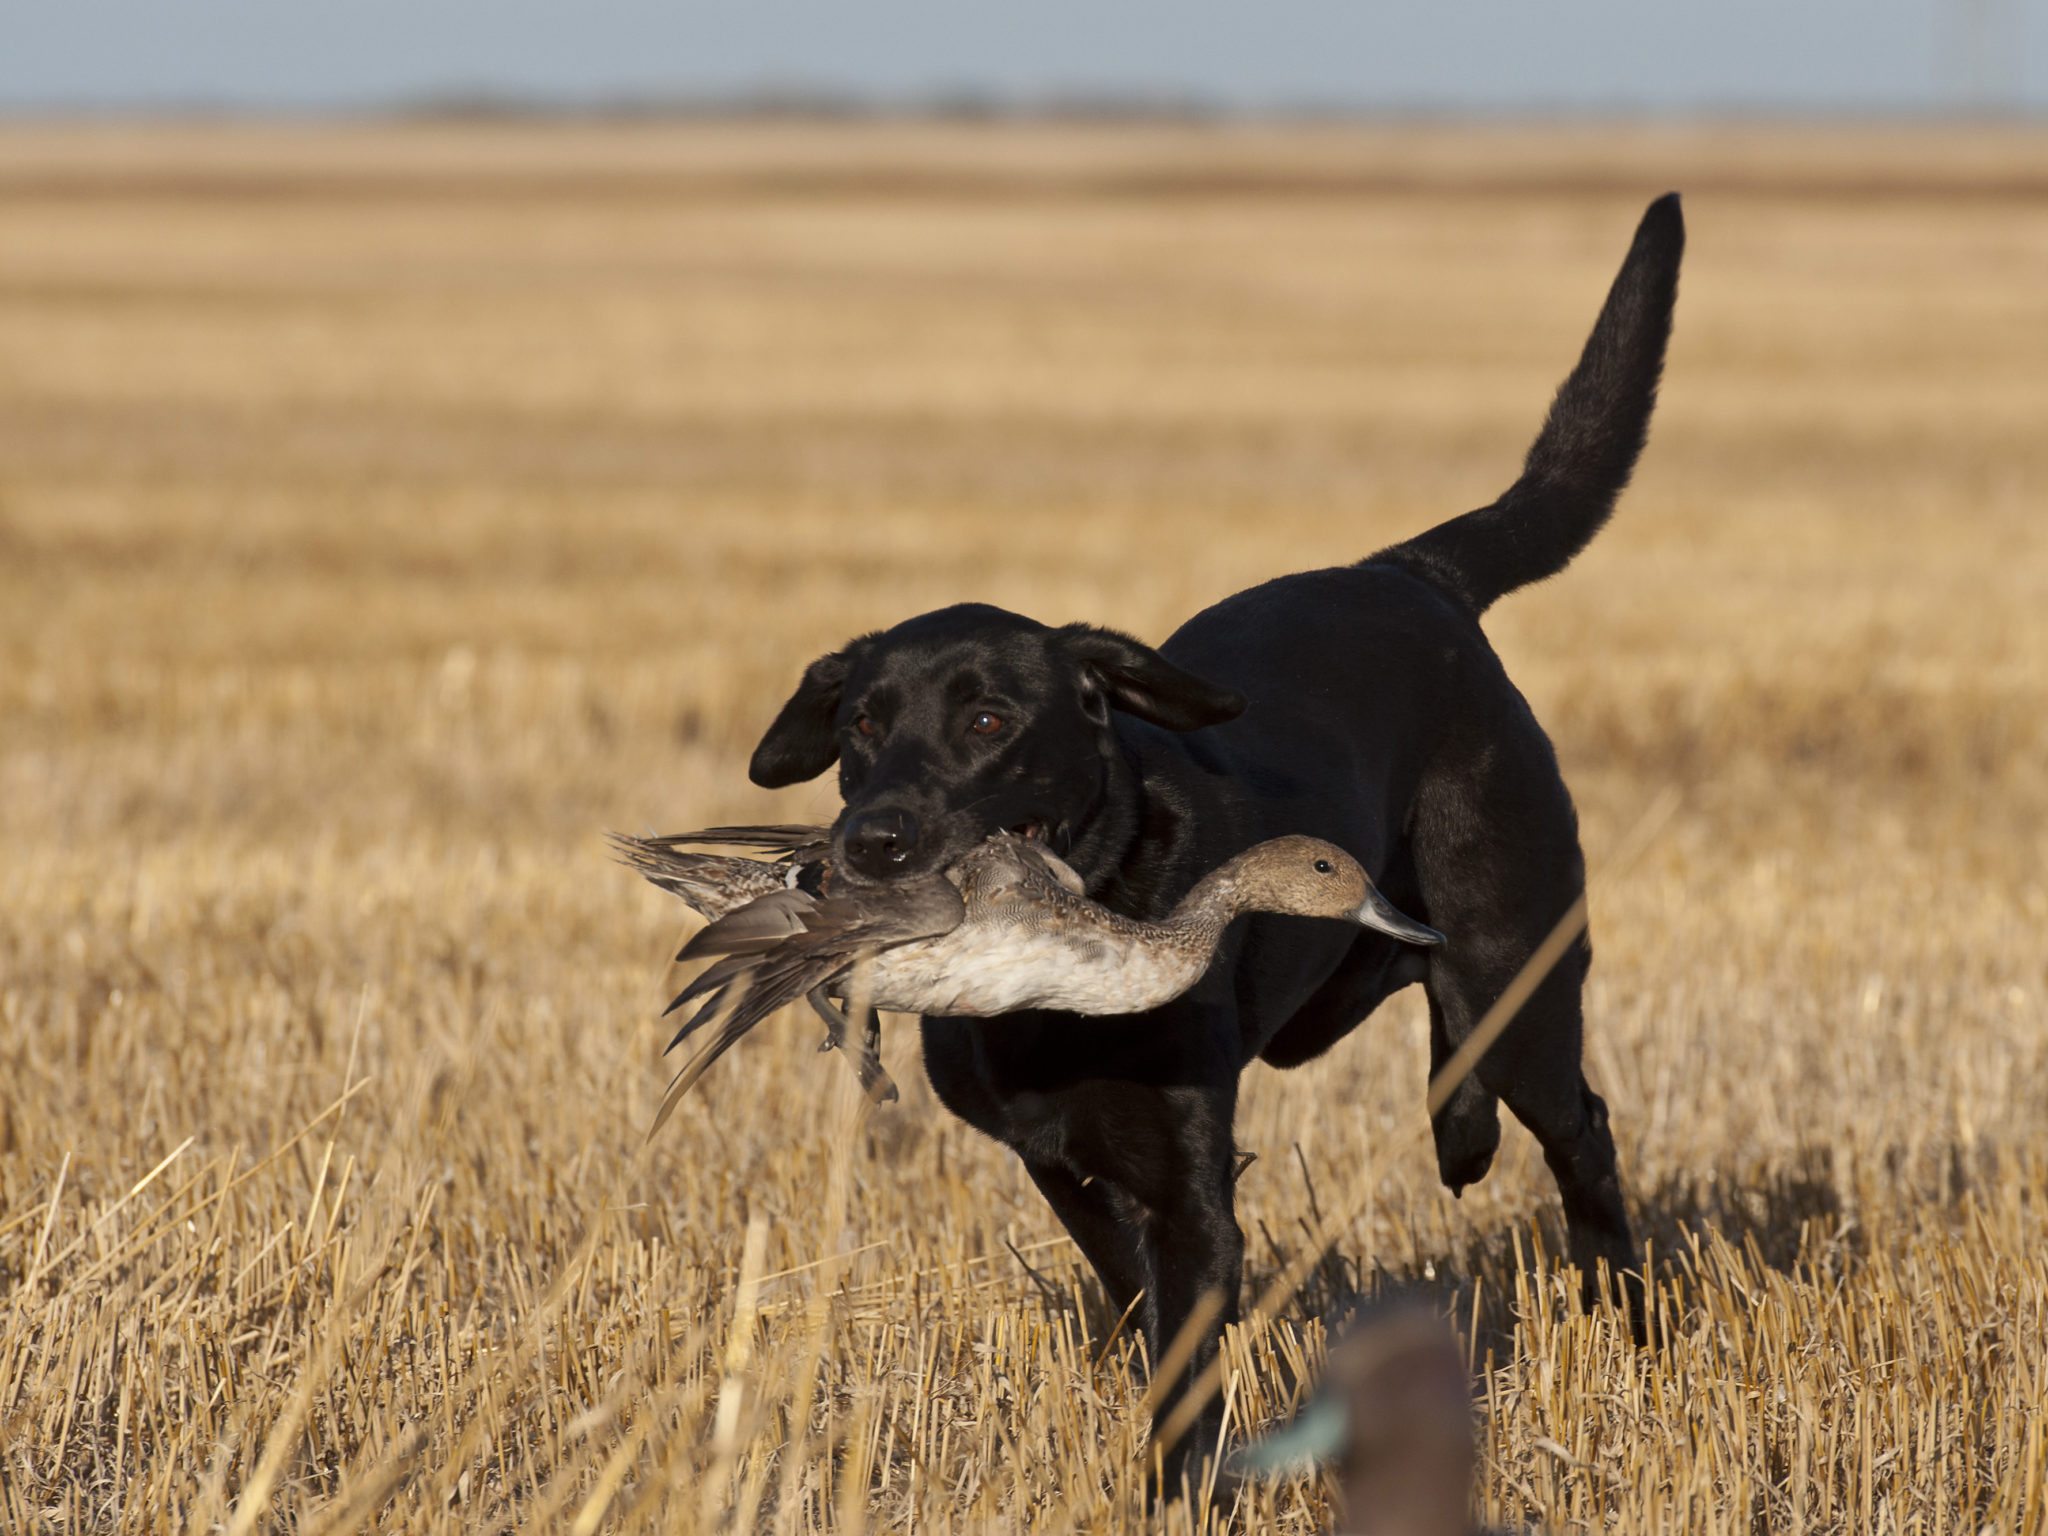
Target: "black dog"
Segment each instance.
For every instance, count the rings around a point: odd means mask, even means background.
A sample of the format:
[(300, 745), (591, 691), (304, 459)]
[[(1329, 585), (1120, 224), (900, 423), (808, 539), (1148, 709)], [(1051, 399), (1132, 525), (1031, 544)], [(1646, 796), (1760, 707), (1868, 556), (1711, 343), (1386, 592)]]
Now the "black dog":
[[(1200, 986), (1148, 1019), (1115, 1025), (1053, 1013), (1008, 1016), (1000, 1029), (935, 1017), (921, 1023), (927, 1072), (943, 1103), (1014, 1149), (1121, 1309), (1142, 1292), (1141, 1321), (1156, 1361), (1206, 1291), (1221, 1292), (1226, 1322), (1236, 1314), (1244, 1242), (1233, 1213), (1233, 1119), (1239, 1075), (1254, 1058), (1289, 1068), (1323, 1053), (1395, 990), (1420, 980), (1428, 994), (1433, 1062), (1447, 1059), (1583, 889), (1576, 816), (1549, 742), (1481, 631), (1479, 617), (1502, 595), (1563, 570), (1608, 519), (1646, 439), (1671, 321), (1684, 231), (1675, 193), (1650, 205), (1576, 368), (1561, 388), (1517, 482), (1497, 501), (1354, 565), (1284, 577), (1233, 596), (1190, 620), (1158, 650), (1092, 625), (1053, 628), (989, 606), (963, 605), (916, 617), (814, 662), (751, 758), (755, 783), (779, 788), (839, 767), (845, 807), (833, 834), (842, 863), (873, 880), (942, 866), (1000, 827), (1050, 839), (1106, 905), (1156, 918), (1202, 874), (1261, 838), (1307, 832), (1349, 848), (1397, 905), (1447, 934), (1448, 944), (1424, 955), (1376, 934), (1275, 915), (1248, 919)], [(1551, 974), (1433, 1123), (1440, 1176), (1454, 1192), (1485, 1175), (1498, 1144), (1501, 1100), (1540, 1141), (1563, 1198), (1572, 1256), (1590, 1279), (1601, 1262), (1617, 1277), (1635, 1262), (1605, 1107), (1581, 1075), (1581, 990), (1591, 951), (1583, 942)], [(1212, 1402), (1198, 1431), (1169, 1453), (1168, 1473), (1212, 1445), (1219, 1421)], [(1168, 1401), (1212, 1358), (1221, 1324), (1210, 1330)]]

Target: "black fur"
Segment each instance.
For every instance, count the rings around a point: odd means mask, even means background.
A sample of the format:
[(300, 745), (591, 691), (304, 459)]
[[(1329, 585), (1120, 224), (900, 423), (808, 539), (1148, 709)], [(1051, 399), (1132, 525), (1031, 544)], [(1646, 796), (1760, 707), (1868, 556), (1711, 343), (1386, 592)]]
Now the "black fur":
[[(1583, 888), (1576, 816), (1549, 743), (1479, 628), (1478, 616), (1503, 593), (1561, 570), (1606, 521), (1644, 442), (1670, 325), (1684, 231), (1675, 194), (1651, 205), (1578, 365), (1559, 392), (1520, 478), (1500, 500), (1356, 565), (1282, 577), (1229, 598), (1192, 619), (1155, 652), (1124, 636), (1082, 626), (1055, 629), (998, 609), (970, 604), (918, 616), (814, 664), (753, 757), (755, 781), (776, 786), (821, 772), (837, 757), (845, 806), (834, 841), (874, 878), (938, 869), (995, 829), (1037, 824), (1108, 906), (1137, 916), (1160, 916), (1206, 871), (1263, 837), (1308, 832), (1347, 847), (1399, 907), (1447, 933), (1446, 946), (1422, 956), (1377, 934), (1267, 914), (1237, 925), (1205, 981), (1148, 1020), (1118, 1027), (1053, 1013), (1010, 1015), (1001, 1025), (933, 1018), (922, 1023), (927, 1073), (943, 1103), (1017, 1152), (1121, 1309), (1142, 1291), (1141, 1321), (1156, 1360), (1207, 1289), (1222, 1293), (1226, 1321), (1237, 1313), (1243, 1243), (1233, 1212), (1237, 1078), (1254, 1059), (1291, 1067), (1324, 1051), (1392, 992), (1419, 979), (1429, 994), (1433, 1061), (1449, 1056)], [(1547, 980), (1433, 1123), (1441, 1176), (1454, 1191), (1485, 1174), (1498, 1141), (1501, 1100), (1538, 1137), (1563, 1196), (1573, 1259), (1619, 1273), (1635, 1263), (1604, 1106), (1582, 1078), (1580, 990), (1591, 951), (1582, 943)], [(1214, 1443), (1214, 1402), (1168, 1468)], [(1218, 1329), (1211, 1329), (1175, 1392), (1213, 1357)], [(887, 839), (859, 838), (864, 816), (886, 819)]]
[(1610, 516), (1645, 444), (1663, 363), (1664, 347), (1642, 345), (1645, 337), (1668, 335), (1685, 235), (1679, 198), (1674, 192), (1651, 203), (1575, 368), (1561, 387), (1516, 483), (1492, 505), (1446, 522), (1375, 557), (1414, 569), (1479, 615), (1506, 593), (1557, 574), (1591, 542)]

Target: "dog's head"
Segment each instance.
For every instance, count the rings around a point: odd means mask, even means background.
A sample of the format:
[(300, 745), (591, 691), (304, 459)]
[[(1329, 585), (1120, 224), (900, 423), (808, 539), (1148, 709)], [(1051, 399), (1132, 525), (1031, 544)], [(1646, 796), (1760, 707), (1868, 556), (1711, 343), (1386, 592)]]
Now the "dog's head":
[(780, 787), (817, 777), (837, 762), (845, 807), (835, 827), (835, 853), (858, 874), (877, 879), (943, 868), (992, 832), (1008, 829), (1062, 847), (1098, 804), (1117, 756), (1111, 713), (1117, 710), (1167, 730), (1188, 731), (1233, 719), (1246, 707), (1242, 695), (1192, 675), (1129, 636), (1085, 624), (1053, 628), (997, 608), (969, 603), (932, 612), (864, 637), (813, 663), (753, 754), (749, 774), (759, 786)]

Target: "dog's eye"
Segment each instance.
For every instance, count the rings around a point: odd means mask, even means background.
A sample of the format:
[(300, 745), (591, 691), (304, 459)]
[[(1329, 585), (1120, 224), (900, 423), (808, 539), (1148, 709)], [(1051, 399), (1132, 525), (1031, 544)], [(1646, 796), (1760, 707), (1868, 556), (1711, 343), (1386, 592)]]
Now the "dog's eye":
[(1334, 867), (1330, 860), (1320, 858), (1315, 861), (1313, 866), (1316, 873), (1325, 875), (1333, 873)]
[(879, 734), (880, 728), (870, 716), (860, 715), (853, 722), (854, 728), (859, 734), (865, 737), (873, 737)]
[(976, 714), (971, 723), (971, 730), (978, 735), (987, 736), (995, 734), (1002, 730), (1005, 723), (1003, 718), (991, 712), (985, 711)]

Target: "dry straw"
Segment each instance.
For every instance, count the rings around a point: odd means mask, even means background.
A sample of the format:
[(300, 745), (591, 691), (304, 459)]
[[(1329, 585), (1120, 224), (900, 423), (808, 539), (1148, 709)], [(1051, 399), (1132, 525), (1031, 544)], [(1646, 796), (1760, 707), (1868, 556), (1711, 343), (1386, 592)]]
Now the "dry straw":
[(1321, 1531), (1329, 1509), (1312, 1476), (1147, 1515), (1143, 1355), (1013, 1158), (942, 1111), (899, 1024), (886, 1039), (903, 1103), (874, 1113), (804, 1018), (783, 1015), (720, 1062), (651, 1143), (671, 909), (606, 859), (596, 828), (830, 815), (829, 782), (770, 807), (743, 788), (746, 752), (805, 659), (904, 612), (970, 598), (1157, 635), (1257, 574), (1348, 560), (1499, 491), (1575, 349), (1647, 192), (1685, 186), (1696, 235), (1655, 439), (1615, 523), (1568, 574), (1493, 611), (1488, 629), (1558, 746), (1600, 869), (1663, 785), (1685, 799), (1625, 879), (1595, 882), (1587, 1063), (1612, 1110), (1661, 1348), (1576, 1303), (1548, 1171), (1512, 1125), (1488, 1180), (1450, 1201), (1424, 1148), (1427, 1021), (1408, 993), (1303, 1072), (1249, 1071), (1238, 1108), (1249, 1314), (1213, 1378), (1234, 1433), (1287, 1417), (1322, 1364), (1325, 1319), (1383, 1285), (1423, 1289), (1466, 1330), (1479, 1380), (1484, 1514), (1564, 1531), (2028, 1533), (2042, 1528), (2048, 1319), (2048, 611), (2036, 136), (2014, 134), (1038, 128), (425, 125), (0, 131), (0, 1309), (0, 1531), (25, 1532)]

